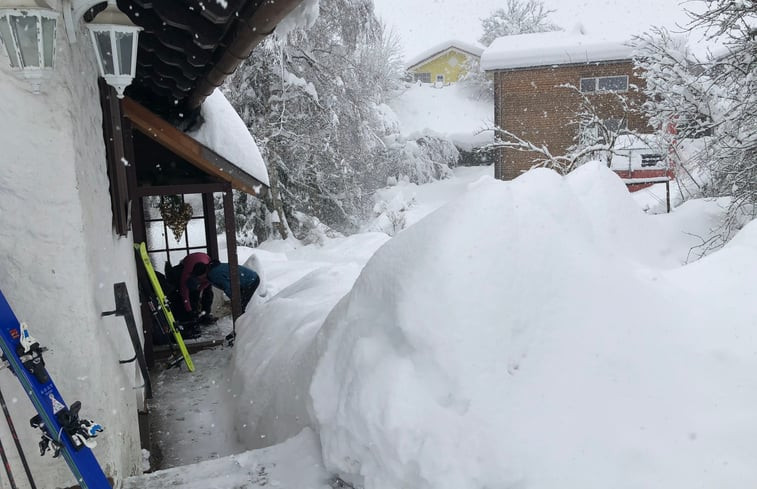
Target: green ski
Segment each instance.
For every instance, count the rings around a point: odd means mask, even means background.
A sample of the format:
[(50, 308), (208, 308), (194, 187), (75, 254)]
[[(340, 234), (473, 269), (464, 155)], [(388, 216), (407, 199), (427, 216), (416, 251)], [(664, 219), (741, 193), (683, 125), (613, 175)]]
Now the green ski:
[(195, 370), (193, 363), (179, 330), (176, 326), (175, 320), (165, 295), (160, 284), (147, 252), (145, 243), (141, 242), (133, 246), (137, 249), (142, 260), (145, 269), (159, 303), (159, 307), (163, 314), (169, 327), (170, 331), (173, 335), (180, 352), (190, 372)]

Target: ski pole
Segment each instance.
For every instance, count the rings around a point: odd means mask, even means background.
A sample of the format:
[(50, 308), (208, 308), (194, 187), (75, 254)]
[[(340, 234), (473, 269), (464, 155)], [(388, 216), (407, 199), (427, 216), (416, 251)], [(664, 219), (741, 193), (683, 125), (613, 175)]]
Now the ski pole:
[(8, 460), (1, 440), (0, 443), (0, 456), (4, 465), (5, 471), (10, 483), (11, 489), (17, 489), (10, 465)]
[(31, 489), (36, 489), (36, 486), (21, 445), (13, 423), (12, 419), (1, 390), (0, 391), (0, 407), (2, 407), (8, 426), (12, 436), (30, 485)]

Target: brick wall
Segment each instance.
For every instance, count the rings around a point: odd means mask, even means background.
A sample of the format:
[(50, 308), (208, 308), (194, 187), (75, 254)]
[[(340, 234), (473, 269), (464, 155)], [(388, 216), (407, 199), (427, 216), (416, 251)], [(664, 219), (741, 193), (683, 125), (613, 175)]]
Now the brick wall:
[[(620, 75), (629, 75), (629, 85), (635, 85), (641, 89), (644, 85), (643, 79), (635, 75), (632, 62), (597, 63), (499, 71), (494, 73), (495, 97), (495, 125), (511, 132), (537, 145), (546, 145), (552, 155), (562, 155), (573, 144), (579, 128), (575, 121), (577, 112), (581, 105), (581, 96), (572, 89), (557, 87), (563, 84), (569, 84), (579, 88), (581, 78)], [(536, 154), (508, 149), (500, 149), (495, 160), (495, 177), (506, 180), (513, 179), (533, 166)], [(588, 95), (603, 118), (620, 118), (624, 115), (615, 95), (603, 93)], [(640, 114), (631, 114), (628, 121), (628, 129), (649, 133), (648, 123)], [(636, 91), (630, 91), (625, 94), (631, 104), (640, 105), (644, 95)]]

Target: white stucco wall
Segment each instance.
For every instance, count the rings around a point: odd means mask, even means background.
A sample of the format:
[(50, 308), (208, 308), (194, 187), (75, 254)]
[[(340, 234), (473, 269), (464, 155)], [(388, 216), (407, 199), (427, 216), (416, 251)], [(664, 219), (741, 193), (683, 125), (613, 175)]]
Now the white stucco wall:
[[(142, 407), (135, 364), (119, 365), (118, 359), (134, 356), (123, 317), (100, 318), (101, 312), (114, 309), (113, 283), (127, 282), (138, 327), (140, 323), (136, 271), (131, 237), (118, 238), (113, 231), (94, 53), (82, 31), (76, 44), (69, 44), (64, 29), (58, 28), (56, 71), (52, 80), (43, 87), (43, 94), (33, 95), (26, 84), (12, 76), (4, 53), (0, 53), (0, 287), (20, 319), (27, 321), (34, 336), (50, 349), (45, 355), (47, 367), (68, 403), (81, 399), (83, 416), (99, 421), (106, 427), (94, 451), (107, 475), (117, 480), (141, 472), (137, 409)], [(63, 459), (40, 458), (37, 450), (38, 434), (29, 428), (28, 420), (35, 412), (15, 378), (8, 371), (0, 373), (0, 385), (7, 399), (38, 487), (48, 488), (73, 486), (75, 482)], [(5, 444), (20, 486), (26, 487), (22, 467), (10, 442)], [(11, 441), (4, 422), (0, 424), (0, 439)]]

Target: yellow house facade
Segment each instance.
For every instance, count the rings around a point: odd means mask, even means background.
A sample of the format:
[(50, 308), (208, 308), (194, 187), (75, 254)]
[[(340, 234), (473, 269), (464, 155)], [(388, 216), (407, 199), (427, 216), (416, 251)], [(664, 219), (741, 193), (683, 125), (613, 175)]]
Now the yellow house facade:
[(477, 66), (483, 47), (457, 41), (448, 41), (429, 49), (411, 59), (406, 66), (406, 71), (411, 74), (414, 80), (424, 83), (437, 83), (445, 84), (457, 82), (468, 70), (473, 60)]

